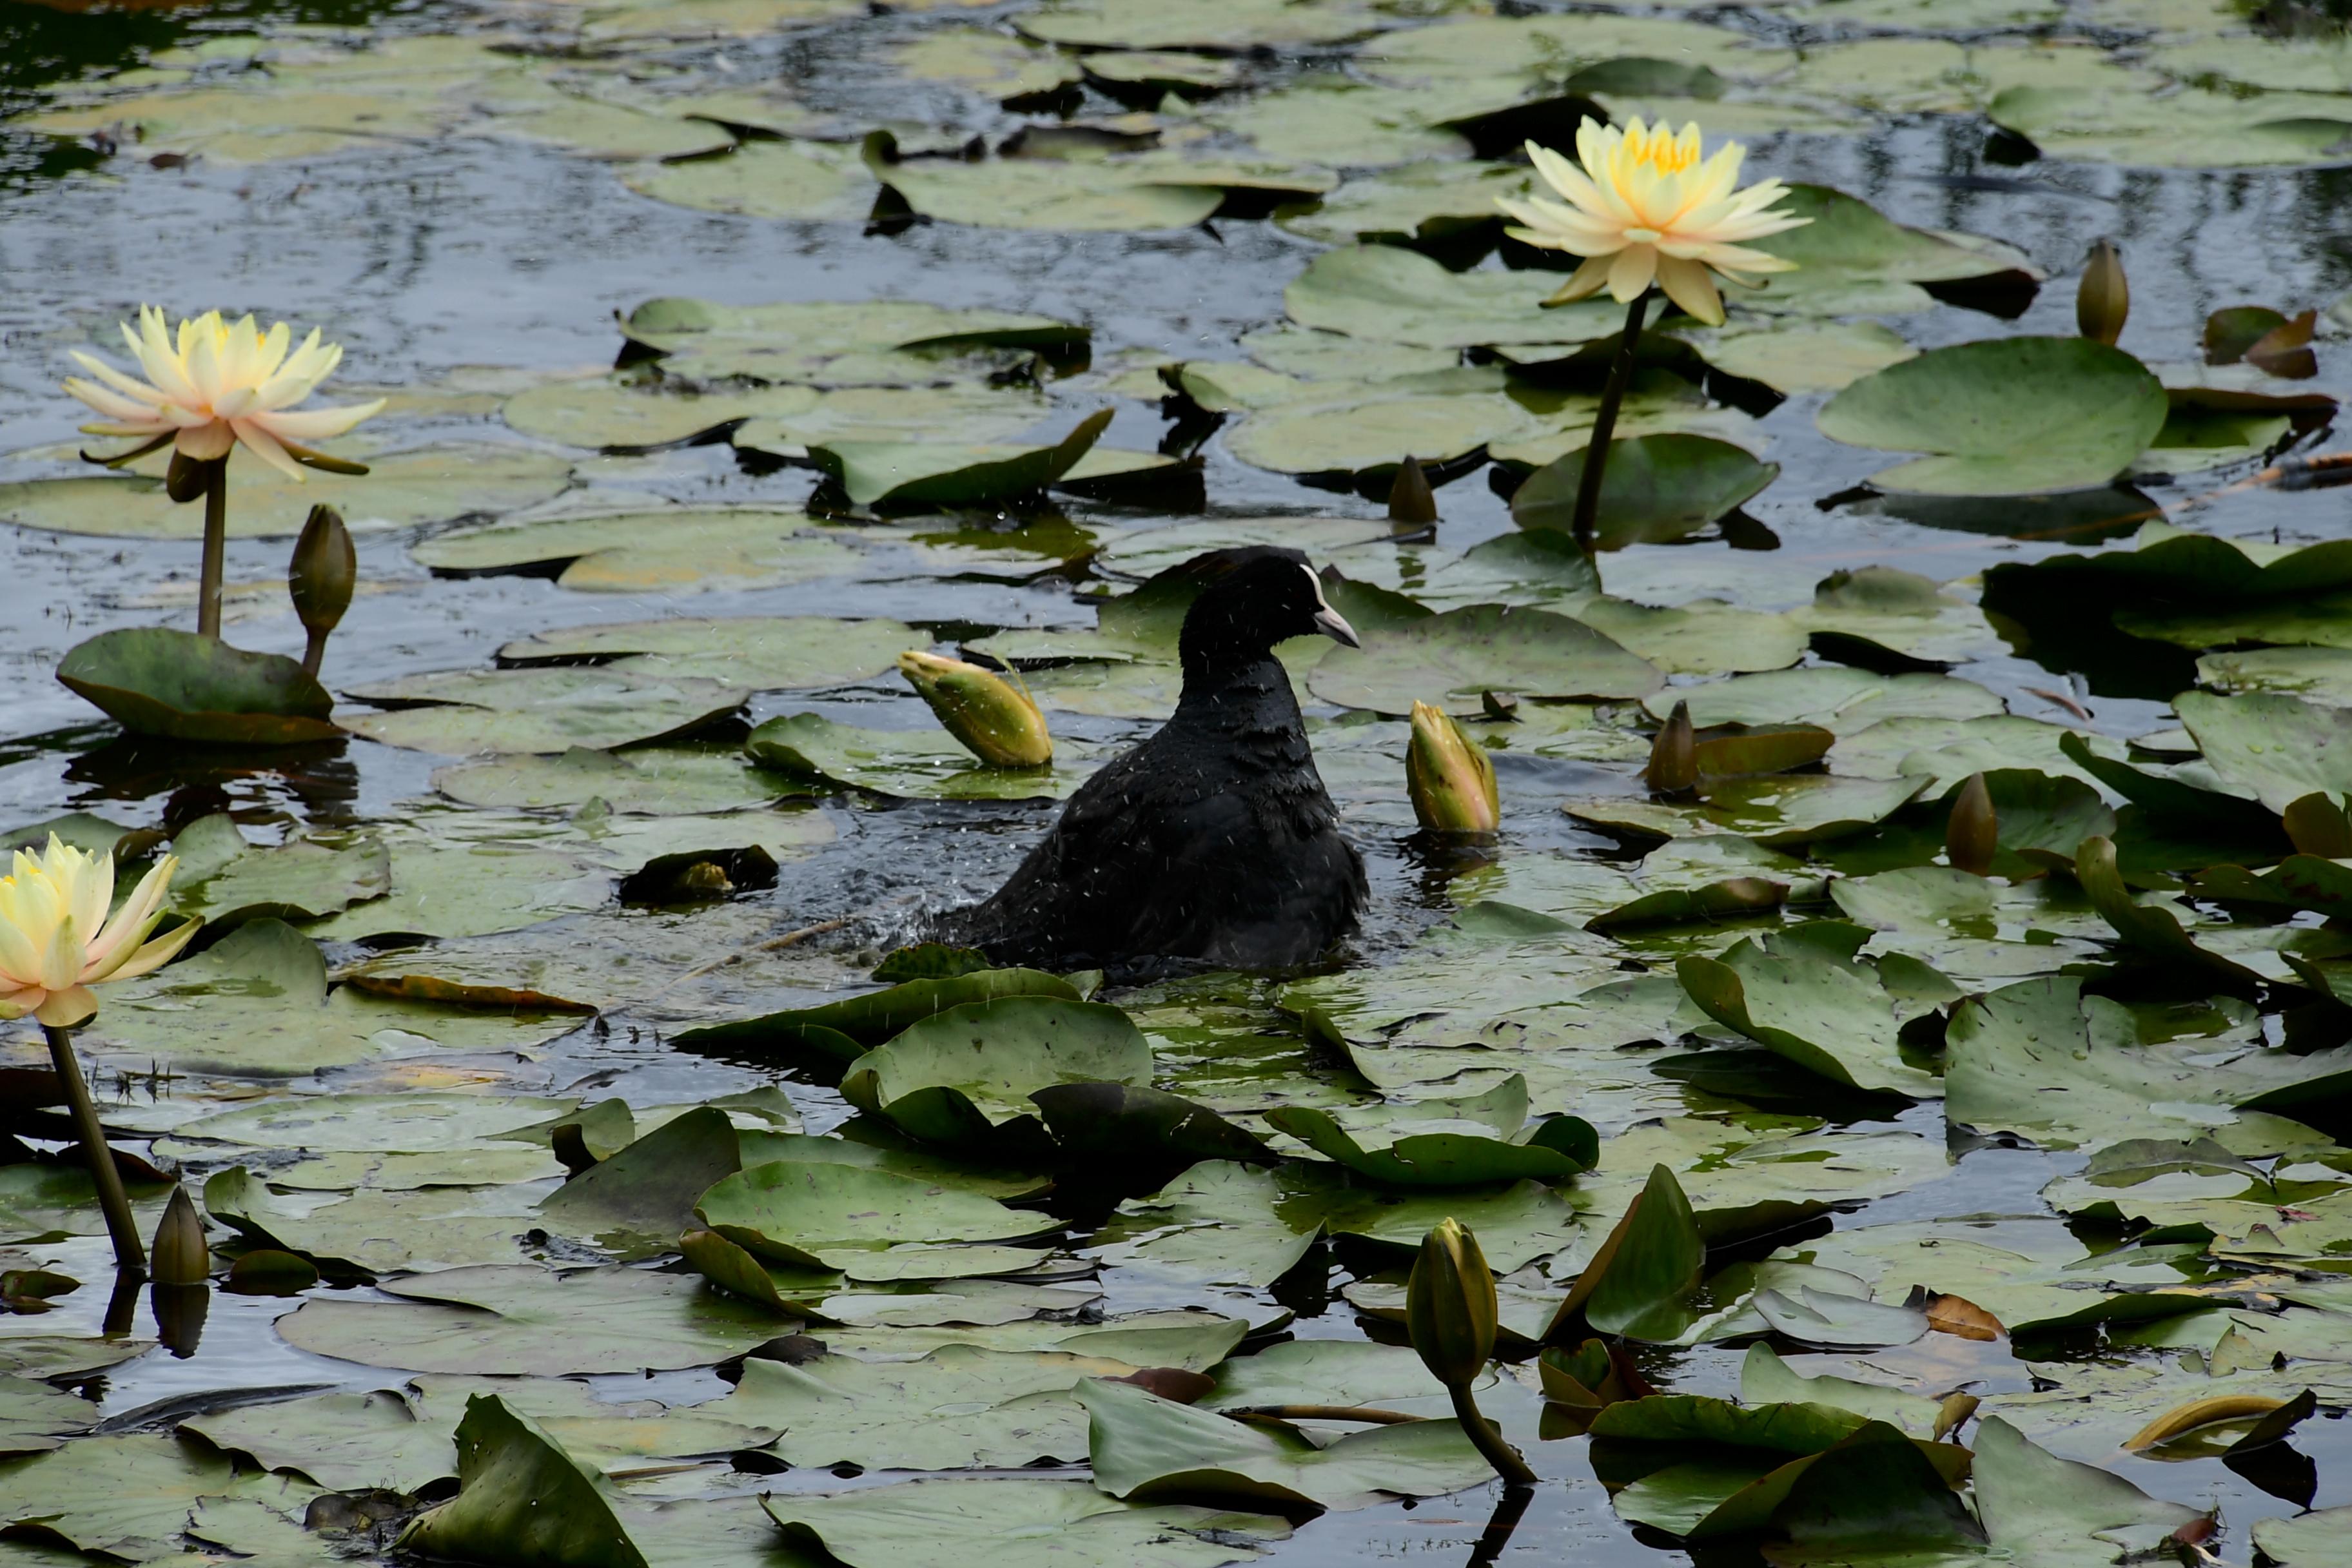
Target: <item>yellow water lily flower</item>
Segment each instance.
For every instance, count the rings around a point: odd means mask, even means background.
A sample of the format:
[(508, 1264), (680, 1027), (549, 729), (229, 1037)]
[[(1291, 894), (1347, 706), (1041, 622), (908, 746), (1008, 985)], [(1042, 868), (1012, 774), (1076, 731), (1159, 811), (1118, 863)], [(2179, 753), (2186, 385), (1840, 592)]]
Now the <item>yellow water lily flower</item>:
[(1699, 126), (1692, 121), (1676, 133), (1662, 123), (1652, 130), (1637, 116), (1622, 130), (1585, 119), (1577, 134), (1578, 165), (1531, 141), (1525, 149), (1539, 175), (1564, 200), (1497, 198), (1498, 205), (1522, 225), (1507, 231), (1524, 243), (1583, 257), (1584, 262), (1549, 304), (1581, 300), (1606, 286), (1614, 300), (1630, 305), (1654, 282), (1685, 311), (1710, 324), (1721, 324), (1724, 311), (1710, 269), (1740, 285), (1753, 286), (1748, 275), (1790, 270), (1795, 264), (1745, 244), (1811, 221), (1774, 208), (1788, 190), (1777, 178), (1738, 189), (1745, 147), (1728, 142), (1703, 159)]
[(382, 398), (363, 405), (295, 410), (341, 362), (341, 345), (323, 343), (316, 328), (299, 349), (293, 349), (290, 328), (282, 321), (263, 333), (251, 315), (229, 323), (216, 310), (182, 321), (173, 332), (161, 309), (142, 306), (138, 331), (123, 322), (121, 335), (147, 380), (129, 376), (92, 355), (76, 352), (71, 356), (98, 381), (68, 378), (63, 388), (110, 421), (82, 427), (89, 434), (172, 441), (182, 455), (200, 462), (221, 458), (241, 443), (266, 463), (300, 480), (296, 457), (309, 455), (300, 445), (341, 436), (385, 406)]
[(51, 835), (45, 852), (16, 851), (11, 875), (0, 879), (0, 1021), (31, 1015), (47, 1026), (64, 1028), (84, 1022), (97, 1012), (97, 999), (89, 987), (101, 982), (134, 978), (155, 970), (180, 953), (199, 927), (187, 921), (163, 937), (148, 940), (163, 915), (163, 903), (178, 860), (169, 855), (150, 870), (110, 921), (115, 879), (112, 855), (89, 856)]

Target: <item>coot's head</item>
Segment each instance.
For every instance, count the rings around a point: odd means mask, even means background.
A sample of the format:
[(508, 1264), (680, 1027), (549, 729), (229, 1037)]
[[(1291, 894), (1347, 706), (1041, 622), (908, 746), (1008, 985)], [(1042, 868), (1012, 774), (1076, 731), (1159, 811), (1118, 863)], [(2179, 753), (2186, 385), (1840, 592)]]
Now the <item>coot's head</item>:
[(1360, 646), (1354, 629), (1325, 599), (1321, 584), (1305, 554), (1297, 550), (1260, 546), (1213, 552), (1185, 563), (1186, 573), (1206, 580), (1185, 616), (1179, 642), (1182, 661), (1187, 671), (1251, 663), (1265, 656), (1276, 643), (1297, 637), (1323, 634), (1349, 647)]

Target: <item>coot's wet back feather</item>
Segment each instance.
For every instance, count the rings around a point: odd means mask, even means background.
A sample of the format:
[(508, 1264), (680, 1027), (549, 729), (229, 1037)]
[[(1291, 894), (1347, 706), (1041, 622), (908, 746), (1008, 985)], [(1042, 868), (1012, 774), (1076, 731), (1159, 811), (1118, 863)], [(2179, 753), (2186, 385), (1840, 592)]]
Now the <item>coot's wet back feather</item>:
[(1367, 893), (1361, 858), (1338, 830), (1338, 815), (1318, 774), (1286, 673), (1270, 651), (1276, 641), (1319, 631), (1353, 645), (1353, 630), (1326, 605), (1307, 558), (1297, 551), (1258, 548), (1213, 552), (1184, 568), (1212, 577), (1186, 616), (1181, 644), (1185, 680), (1177, 710), (1161, 731), (1094, 775), (1070, 798), (1059, 820), (994, 896), (950, 922), (950, 933), (1006, 963), (1125, 964), (1164, 958), (1259, 970), (1307, 963), (1353, 930)]

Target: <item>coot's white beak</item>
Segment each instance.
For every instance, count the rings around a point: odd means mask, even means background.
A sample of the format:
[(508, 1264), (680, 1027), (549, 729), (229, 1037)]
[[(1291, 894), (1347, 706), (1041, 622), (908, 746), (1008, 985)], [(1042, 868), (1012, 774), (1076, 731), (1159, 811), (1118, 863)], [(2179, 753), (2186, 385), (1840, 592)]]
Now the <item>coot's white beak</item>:
[(1312, 568), (1306, 568), (1310, 580), (1314, 584), (1318, 608), (1311, 620), (1316, 629), (1344, 646), (1352, 648), (1360, 647), (1360, 639), (1349, 622), (1328, 604), (1323, 595), (1321, 582)]

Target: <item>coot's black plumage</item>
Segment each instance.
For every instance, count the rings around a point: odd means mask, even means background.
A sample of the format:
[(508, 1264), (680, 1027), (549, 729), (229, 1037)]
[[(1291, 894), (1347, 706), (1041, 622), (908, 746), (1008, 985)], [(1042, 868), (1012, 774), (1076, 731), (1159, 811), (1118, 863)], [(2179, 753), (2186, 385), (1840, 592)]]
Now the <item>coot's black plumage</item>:
[(1164, 958), (1251, 969), (1286, 968), (1310, 961), (1354, 928), (1367, 892), (1362, 859), (1338, 830), (1336, 810), (1318, 774), (1286, 672), (1270, 650), (1280, 640), (1319, 633), (1355, 647), (1355, 633), (1327, 604), (1307, 558), (1296, 550), (1259, 547), (1211, 552), (1182, 570), (1210, 579), (1186, 614), (1180, 637), (1182, 691), (1175, 714), (1153, 737), (1100, 771), (1071, 796), (1059, 820), (994, 896), (953, 922), (959, 935), (1004, 963), (1129, 964)]

